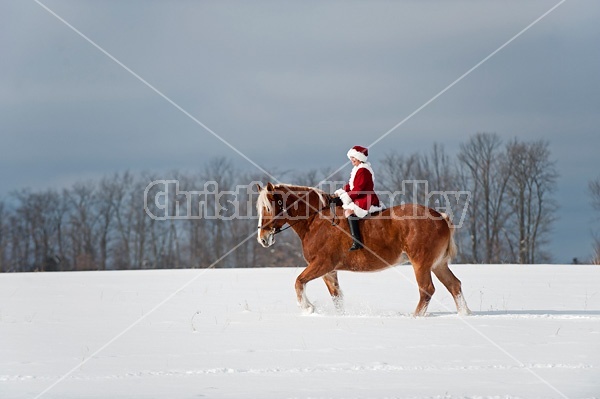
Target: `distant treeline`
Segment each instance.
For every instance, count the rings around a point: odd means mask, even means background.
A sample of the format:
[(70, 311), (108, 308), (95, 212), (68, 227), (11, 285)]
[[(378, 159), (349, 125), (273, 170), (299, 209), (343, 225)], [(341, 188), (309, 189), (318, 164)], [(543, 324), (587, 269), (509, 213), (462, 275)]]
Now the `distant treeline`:
[[(237, 187), (256, 181), (268, 182), (269, 178), (263, 175), (239, 172), (228, 159), (218, 158), (210, 161), (198, 172), (139, 173), (123, 172), (94, 181), (78, 182), (68, 189), (37, 191), (23, 190), (13, 193), (0, 203), (0, 272), (178, 268), (304, 266), (299, 240), (291, 230), (278, 235), (276, 245), (266, 250), (256, 242), (256, 218), (200, 218), (161, 220), (151, 218), (145, 210), (144, 194), (150, 183), (161, 179), (179, 181), (179, 190), (201, 191), (207, 182), (217, 182), (219, 190), (235, 192)], [(558, 174), (546, 140), (526, 142), (515, 139), (504, 144), (495, 133), (477, 133), (462, 144), (456, 157), (449, 157), (441, 145), (434, 144), (430, 152), (407, 154), (397, 152), (372, 154), (377, 189), (387, 194), (382, 197), (388, 206), (406, 202), (419, 202), (452, 213), (455, 224), (463, 223), (455, 232), (460, 253), (454, 263), (538, 263), (552, 261), (545, 249), (556, 216), (557, 206), (553, 198)], [(330, 177), (331, 169), (275, 174), (283, 182), (315, 186), (323, 179), (339, 182), (348, 180), (350, 166)], [(197, 211), (186, 209), (186, 201), (171, 190), (162, 197), (151, 191), (146, 203), (155, 211), (168, 206), (182, 214), (198, 216)], [(238, 190), (237, 211), (246, 211), (246, 215), (254, 214), (252, 194)], [(205, 196), (206, 209), (219, 209), (213, 196)], [(470, 191), (470, 197), (451, 194)], [(229, 203), (222, 203), (222, 211), (227, 213)]]

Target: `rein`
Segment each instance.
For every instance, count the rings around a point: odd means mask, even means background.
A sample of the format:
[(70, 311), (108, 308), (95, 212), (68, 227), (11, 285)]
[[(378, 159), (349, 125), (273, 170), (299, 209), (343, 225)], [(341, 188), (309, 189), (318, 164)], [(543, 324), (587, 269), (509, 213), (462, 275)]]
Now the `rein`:
[[(332, 225), (337, 225), (337, 216), (335, 212), (335, 207), (336, 203), (329, 197), (328, 204), (320, 208), (313, 214), (308, 216), (309, 217), (317, 214), (328, 208), (330, 208), (333, 214)], [(288, 225), (283, 228), (275, 228), (273, 234), (275, 235), (280, 233), (292, 227), (296, 224), (300, 222), (307, 220), (305, 219), (300, 219), (291, 223), (287, 223)], [(287, 208), (281, 210), (275, 217), (274, 219), (279, 217), (285, 213), (287, 213)], [(300, 199), (298, 199), (288, 206), (289, 209), (292, 205), (296, 202)], [(261, 225), (260, 229), (267, 229), (269, 228)]]
[(283, 228), (275, 228), (274, 235), (278, 234), (290, 228), (297, 223), (304, 220), (298, 220), (291, 224), (287, 223), (289, 224)]

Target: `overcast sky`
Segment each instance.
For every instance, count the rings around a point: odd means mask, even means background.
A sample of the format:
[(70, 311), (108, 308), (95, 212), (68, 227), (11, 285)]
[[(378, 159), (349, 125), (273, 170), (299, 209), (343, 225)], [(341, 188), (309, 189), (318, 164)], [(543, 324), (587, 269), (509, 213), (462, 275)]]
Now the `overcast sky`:
[[(558, 0), (520, 1), (254, 1), (250, 2), (42, 0), (42, 3), (266, 171), (336, 167), (344, 164), (346, 150), (353, 145), (369, 145), (558, 3)], [(256, 167), (75, 32), (33, 0), (0, 0), (0, 198), (19, 188), (41, 189), (70, 186), (75, 181), (97, 178), (118, 171), (187, 169), (200, 168), (214, 156), (227, 156), (241, 169), (258, 171)], [(374, 164), (388, 152), (428, 152), (434, 142), (442, 143), (451, 155), (475, 132), (497, 132), (504, 141), (547, 139), (561, 176), (556, 198), (561, 206), (550, 249), (558, 263), (591, 256), (593, 224), (586, 182), (600, 175), (600, 1), (568, 0), (369, 150)]]

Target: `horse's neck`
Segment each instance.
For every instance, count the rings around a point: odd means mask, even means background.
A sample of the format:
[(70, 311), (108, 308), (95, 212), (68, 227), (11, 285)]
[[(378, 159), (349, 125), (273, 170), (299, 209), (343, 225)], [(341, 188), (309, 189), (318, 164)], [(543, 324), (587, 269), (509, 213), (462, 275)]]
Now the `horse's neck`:
[(312, 216), (304, 220), (298, 220), (290, 222), (292, 224), (290, 224), (293, 231), (297, 234), (301, 241), (304, 241), (304, 238), (310, 228), (310, 225), (312, 222), (313, 217)]
[(309, 216), (319, 212), (324, 206), (321, 200), (326, 201), (316, 191), (307, 191), (298, 193), (294, 192), (289, 198), (286, 205), (288, 209), (288, 214), (293, 217), (304, 217), (308, 218)]
[(323, 206), (320, 195), (314, 191), (310, 191), (308, 192), (294, 193), (295, 198), (292, 199), (288, 205), (288, 213), (291, 219), (288, 223), (290, 224), (293, 230), (297, 233), (301, 240), (303, 240), (306, 233), (315, 219), (322, 209)]

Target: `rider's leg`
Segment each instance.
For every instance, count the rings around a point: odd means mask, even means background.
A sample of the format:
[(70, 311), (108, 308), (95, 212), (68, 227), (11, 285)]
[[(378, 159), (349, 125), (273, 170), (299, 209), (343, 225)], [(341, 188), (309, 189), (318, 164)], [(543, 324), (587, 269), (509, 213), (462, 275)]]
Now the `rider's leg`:
[(350, 232), (353, 239), (353, 243), (349, 250), (352, 251), (357, 250), (363, 248), (361, 236), (359, 228), (359, 218), (352, 213), (346, 216), (349, 224)]

